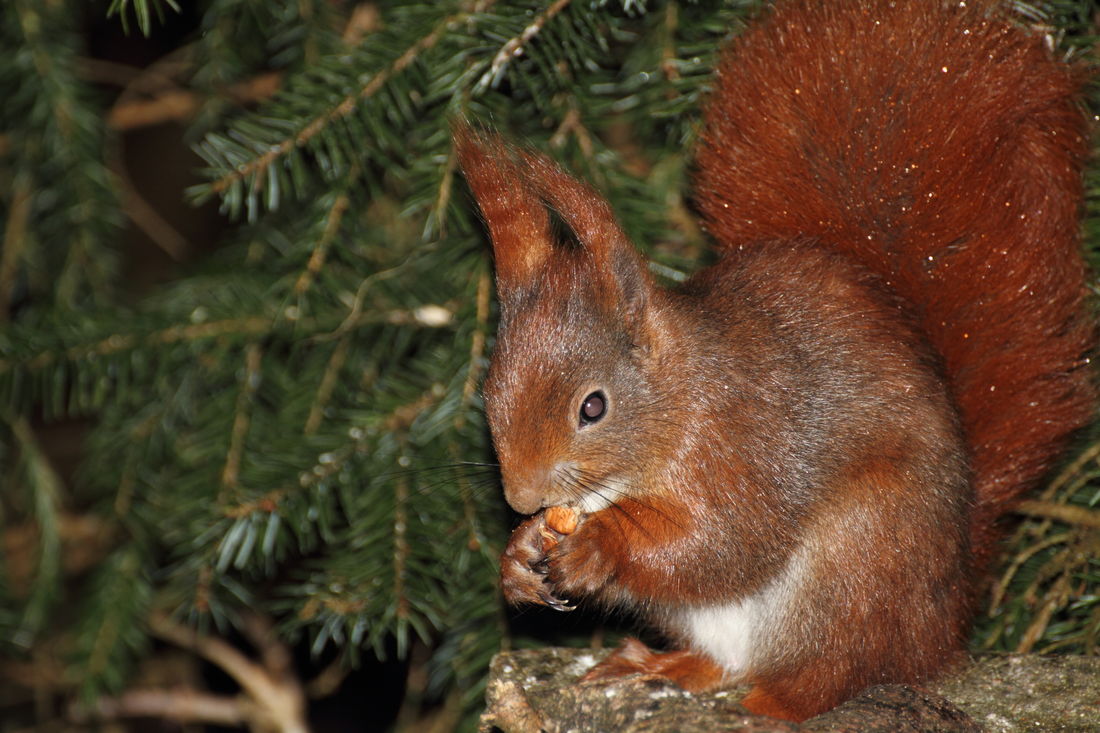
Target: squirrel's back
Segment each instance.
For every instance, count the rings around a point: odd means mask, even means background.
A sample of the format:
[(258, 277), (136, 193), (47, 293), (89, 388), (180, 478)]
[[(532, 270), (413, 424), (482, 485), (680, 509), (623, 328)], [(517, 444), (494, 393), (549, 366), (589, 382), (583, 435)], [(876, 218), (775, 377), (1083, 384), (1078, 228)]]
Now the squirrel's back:
[(1047, 471), (1071, 433), (1090, 420), (1095, 396), (1090, 372), (1084, 365), (1095, 335), (1085, 312), (1085, 268), (1079, 246), (1082, 164), (1087, 152), (1086, 119), (1078, 103), (1081, 74), (1054, 58), (1043, 37), (1017, 28), (990, 2), (801, 1), (784, 3), (734, 42), (719, 68), (697, 159), (696, 197), (707, 228), (726, 251), (764, 241), (811, 237), (872, 269), (912, 307), (929, 342), (942, 357), (967, 439), (977, 498), (971, 539), (979, 568), (994, 549), (994, 520)]

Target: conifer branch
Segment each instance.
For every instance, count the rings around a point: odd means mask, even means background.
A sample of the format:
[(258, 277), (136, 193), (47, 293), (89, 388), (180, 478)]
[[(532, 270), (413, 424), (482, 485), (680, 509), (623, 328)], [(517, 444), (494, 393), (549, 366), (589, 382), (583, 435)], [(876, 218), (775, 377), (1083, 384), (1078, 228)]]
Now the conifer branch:
[(278, 678), (283, 678), (293, 674), (293, 660), (289, 648), (279, 640), (276, 628), (268, 617), (255, 613), (245, 613), (241, 619), (240, 624), (241, 631), (259, 654), (263, 666), (268, 673)]
[(76, 73), (82, 80), (100, 84), (116, 86), (124, 89), (144, 78), (148, 78), (155, 75), (159, 81), (172, 85), (172, 81), (150, 70), (159, 64), (155, 64), (149, 69), (143, 69), (127, 64), (84, 56), (79, 58)]
[(1023, 654), (1030, 653), (1048, 627), (1056, 610), (1066, 605), (1070, 595), (1069, 581), (1067, 575), (1063, 574), (1055, 581), (1054, 585), (1043, 594), (1042, 604), (1025, 631), (1015, 649), (1017, 653)]
[[(206, 94), (178, 87), (170, 74), (163, 73), (164, 62), (158, 62), (146, 69), (139, 69), (127, 65), (90, 58), (81, 58), (77, 73), (86, 80), (119, 86), (122, 90), (113, 106), (106, 112), (105, 121), (108, 128), (121, 132), (172, 122), (184, 122), (195, 117), (208, 100)], [(277, 92), (283, 81), (283, 72), (267, 71), (228, 86), (222, 93), (237, 104), (245, 105), (265, 101)], [(190, 64), (174, 62), (169, 66), (176, 69), (189, 68)], [(148, 95), (142, 98), (133, 98), (139, 93)]]
[(176, 0), (112, 0), (107, 11), (108, 18), (116, 15), (120, 18), (123, 28), (128, 31), (129, 27), (129, 15), (128, 10), (132, 10), (139, 29), (144, 36), (149, 36), (152, 26), (152, 16), (155, 12), (159, 19), (163, 19), (165, 5), (179, 14), (180, 10)]
[(664, 30), (660, 65), (661, 70), (669, 82), (679, 81), (681, 77), (676, 59), (675, 45), (673, 41), (679, 24), (678, 3), (670, 2), (665, 6), (663, 29)]
[(350, 672), (347, 664), (342, 659), (336, 659), (319, 672), (315, 677), (307, 682), (305, 686), (305, 692), (310, 699), (320, 699), (331, 696), (338, 691)]
[(1048, 500), (1075, 478), (1080, 476), (1085, 466), (1100, 460), (1100, 439), (1092, 443), (1064, 467), (1039, 496), (1039, 500)]
[[(491, 279), (487, 271), (483, 271), (479, 274), (476, 301), (476, 326), (472, 335), (467, 376), (463, 386), (461, 402), (464, 408), (470, 407), (480, 379), (486, 341), (486, 335), (490, 311)], [(473, 493), (465, 476), (459, 475), (458, 482), (464, 515), (469, 532), (466, 545), (471, 551), (479, 549), (483, 546), (480, 533)], [(459, 446), (452, 441), (448, 447), (452, 460), (458, 465), (461, 458)], [(461, 410), (455, 418), (455, 429), (460, 431), (466, 420), (466, 410)]]
[(450, 201), (453, 189), (454, 177), (457, 167), (457, 159), (452, 145), (451, 146), (442, 178), (441, 178), (435, 204), (432, 210), (432, 215), (429, 219), (428, 227), (434, 219), (438, 230), (435, 235), (442, 240), (446, 235), (446, 211)]
[[(131, 450), (122, 473), (115, 496), (113, 507), (116, 517), (123, 517), (129, 512), (133, 497), (133, 490), (136, 483), (136, 477), (139, 451)], [(140, 445), (151, 435), (157, 423), (162, 417), (162, 412), (158, 410), (157, 412), (144, 420), (130, 432), (131, 445)]]
[(262, 349), (258, 343), (250, 343), (246, 350), (245, 366), (238, 395), (226, 458), (221, 477), (221, 488), (218, 500), (219, 505), (226, 504), (230, 496), (236, 493), (239, 482), (240, 465), (244, 450), (244, 444), (249, 427), (251, 408), (255, 393), (261, 379), (260, 372), (262, 357)]
[[(297, 482), (271, 490), (258, 499), (241, 503), (225, 508), (222, 512), (227, 518), (238, 519), (260, 512), (268, 513), (277, 511), (279, 504), (294, 492), (309, 488), (339, 473), (356, 453), (366, 450), (370, 444), (371, 437), (362, 428), (353, 428), (350, 432), (352, 440), (340, 447), (326, 452), (312, 468), (301, 472)], [(399, 433), (407, 430), (421, 413), (444, 397), (445, 393), (433, 388), (428, 390), (415, 401), (399, 406), (381, 421), (382, 429), (388, 433)]]
[(61, 557), (62, 553), (59, 516), (61, 512), (61, 497), (63, 490), (63, 482), (41, 447), (28, 420), (21, 416), (8, 419), (12, 433), (27, 465), (28, 482), (31, 493), (30, 498), (38, 531), (38, 546), (36, 571), (22, 623), (20, 642), (26, 644), (39, 629), (45, 619), (49, 598), (54, 594), (61, 575)]
[[(107, 290), (108, 279), (96, 262), (93, 243), (86, 227), (79, 227), (76, 231), (57, 279), (55, 290), (59, 302), (72, 305), (76, 302), (78, 289), (82, 280), (86, 278), (94, 291), (103, 293)], [(89, 193), (78, 184), (77, 198), (82, 198)]]
[[(29, 45), (33, 62), (39, 76), (45, 80), (55, 75), (56, 62), (43, 43), (43, 29), (48, 27), (37, 3), (17, 2), (15, 12), (20, 24), (23, 35)], [(57, 122), (63, 135), (67, 137), (72, 134), (74, 118), (71, 98), (65, 95), (57, 95), (55, 111)]]
[(381, 24), (381, 17), (376, 2), (360, 2), (352, 10), (344, 30), (341, 35), (341, 40), (346, 46), (351, 47), (357, 45), (368, 35), (378, 30)]
[(110, 111), (106, 119), (108, 125), (115, 130), (124, 131), (171, 122), (183, 121), (191, 118), (198, 113), (204, 101), (202, 97), (192, 92), (184, 90), (168, 90), (160, 93), (153, 99), (119, 102)]
[(27, 179), (23, 176), (17, 176), (14, 182), (12, 196), (4, 231), (3, 246), (0, 252), (0, 324), (8, 322), (9, 308), (12, 298), (12, 290), (26, 242), (27, 226), (32, 198)]
[(594, 157), (594, 143), (591, 135), (582, 122), (579, 111), (574, 103), (570, 105), (561, 122), (549, 139), (548, 144), (553, 148), (561, 147), (565, 142), (567, 137), (572, 134), (575, 138), (586, 160), (592, 161)]
[(360, 326), (369, 323), (383, 322), (395, 325), (416, 325), (433, 328), (444, 327), (450, 324), (454, 309), (452, 305), (441, 306), (429, 304), (408, 311), (389, 311), (379, 318), (379, 314), (363, 313), (364, 303), (370, 287), (378, 282), (395, 276), (403, 272), (406, 267), (416, 260), (413, 256), (401, 263), (388, 269), (375, 272), (363, 279), (358, 287), (350, 309), (340, 325), (331, 332), (317, 337), (320, 341), (338, 338)]
[(297, 147), (305, 146), (332, 122), (352, 114), (360, 103), (375, 95), (395, 75), (399, 74), (417, 59), (419, 55), (437, 44), (447, 28), (465, 14), (455, 14), (446, 17), (428, 34), (412, 44), (388, 67), (380, 71), (356, 92), (346, 96), (337, 104), (309, 122), (294, 135), (275, 144), (265, 153), (239, 165), (235, 169), (210, 184), (210, 190), (217, 194), (224, 193), (232, 186), (251, 176), (261, 177), (271, 165)]
[[(281, 326), (270, 317), (250, 316), (193, 324), (177, 324), (145, 334), (119, 333), (88, 343), (76, 344), (60, 350), (46, 350), (23, 359), (0, 359), (0, 375), (15, 368), (25, 368), (31, 371), (40, 370), (60, 361), (78, 362), (108, 356), (133, 349), (142, 344), (159, 346), (193, 342), (231, 336), (246, 337), (257, 337), (269, 335)], [(379, 323), (435, 329), (449, 327), (452, 323), (454, 303), (439, 305), (430, 304), (409, 310), (399, 309), (362, 313), (361, 304), (333, 331), (327, 332), (327, 324), (311, 319), (303, 319), (295, 322), (302, 333), (315, 333), (318, 340), (334, 338), (360, 327)]]
[(338, 382), (339, 375), (346, 361), (351, 342), (350, 337), (345, 336), (340, 339), (329, 359), (319, 385), (303, 429), (305, 436), (315, 433), (320, 426), (323, 418), (324, 410), (327, 405)]
[(401, 406), (392, 411), (388, 417), (383, 420), (383, 425), (386, 432), (395, 433), (401, 433), (407, 431), (422, 412), (438, 402), (445, 394), (441, 388), (433, 386), (427, 390), (416, 400)]
[[(308, 726), (305, 715), (305, 696), (299, 681), (291, 675), (283, 663), (289, 657), (284, 649), (274, 656), (268, 649), (266, 661), (277, 663), (277, 668), (270, 668), (254, 662), (237, 649), (217, 637), (207, 636), (177, 624), (161, 613), (150, 616), (150, 628), (155, 635), (182, 648), (190, 650), (217, 666), (236, 681), (256, 706), (256, 714), (251, 721), (255, 724), (273, 727), (282, 733), (306, 733)], [(262, 643), (265, 647), (280, 644), (271, 633)], [(252, 631), (256, 631), (259, 627), (254, 625)]]
[[(123, 631), (120, 625), (129, 623), (130, 619), (123, 614), (106, 614), (103, 619), (103, 623), (97, 627), (94, 640), (87, 661), (84, 666), (85, 673), (91, 677), (97, 679), (102, 675), (109, 664), (116, 644)], [(138, 571), (140, 563), (135, 552), (124, 553), (121, 564), (117, 568), (118, 572), (127, 579), (132, 578)]]
[[(486, 342), (486, 335), (490, 310), (491, 280), (487, 271), (483, 271), (479, 274), (476, 298), (476, 326), (472, 334), (467, 377), (463, 387), (462, 396), (462, 405), (467, 406), (471, 403), (481, 377), (481, 365), (483, 361)], [(463, 419), (461, 412), (459, 420)]]
[(395, 498), (393, 524), (393, 597), (395, 601), (395, 614), (400, 624), (409, 618), (409, 603), (405, 591), (407, 565), (410, 551), (407, 535), (408, 523), (408, 509), (409, 491), (407, 481), (400, 477), (394, 484)]
[(1031, 558), (1047, 549), (1069, 541), (1071, 533), (1058, 533), (1033, 544), (1026, 548), (1015, 556), (994, 589), (989, 606), (989, 612), (991, 616), (995, 615), (1005, 596), (1013, 579), (1017, 573)]
[(194, 594), (194, 607), (201, 613), (208, 613), (211, 607), (210, 600), (211, 588), (214, 577), (214, 568), (209, 564), (203, 564), (199, 569)]
[[(68, 572), (80, 572), (95, 565), (108, 551), (111, 544), (117, 539), (113, 526), (93, 515), (78, 515), (62, 511), (56, 518), (56, 531), (62, 553), (60, 566)], [(5, 571), (5, 581), (17, 595), (25, 595), (41, 577), (36, 570), (35, 564), (39, 557), (42, 533), (38, 522), (31, 520), (3, 528), (0, 544), (4, 551)]]
[(352, 433), (352, 441), (337, 449), (326, 452), (321, 459), (309, 470), (300, 473), (298, 483), (285, 485), (267, 492), (257, 500), (243, 502), (225, 509), (223, 513), (227, 518), (236, 519), (246, 517), (258, 512), (270, 513), (278, 510), (279, 505), (284, 499), (295, 491), (307, 489), (336, 474), (343, 468), (355, 453), (364, 449), (368, 445), (366, 433), (360, 429), (354, 429)]
[[(72, 49), (58, 40), (66, 35), (55, 26), (68, 10), (61, 6), (21, 1), (9, 3), (36, 74), (33, 94), (45, 96), (46, 102), (37, 109), (49, 109), (49, 118), (19, 119), (18, 124), (32, 129), (21, 129), (23, 149), (15, 151), (29, 157), (19, 162), (36, 168), (47, 162), (63, 171), (64, 181), (46, 181), (37, 169), (31, 174), (38, 178), (31, 187), (40, 205), (44, 199), (51, 201), (51, 216), (67, 225), (55, 231), (53, 246), (66, 251), (63, 260), (51, 277), (53, 301), (65, 307), (75, 306), (85, 294), (100, 302), (106, 302), (113, 280), (111, 252), (104, 246), (105, 228), (114, 221), (113, 192), (99, 156), (101, 120), (81, 102), (81, 87), (72, 69)], [(26, 96), (30, 90), (22, 89), (20, 96)], [(36, 218), (44, 218), (40, 211)]]
[[(274, 327), (271, 318), (253, 316), (237, 319), (227, 319), (197, 324), (175, 325), (144, 335), (119, 333), (89, 344), (80, 344), (69, 347), (62, 352), (44, 351), (26, 361), (26, 366), (33, 370), (44, 368), (61, 359), (78, 361), (90, 358), (106, 356), (135, 348), (138, 344), (167, 345), (234, 335), (240, 336), (261, 335), (268, 333)], [(0, 374), (16, 364), (0, 358)]]
[(572, 0), (555, 0), (548, 8), (537, 16), (521, 33), (507, 41), (496, 54), (491, 62), (488, 70), (482, 75), (474, 86), (474, 93), (481, 93), (487, 88), (497, 83), (512, 60), (523, 55), (525, 46), (542, 31), (546, 24), (568, 6)]
[[(294, 289), (295, 294), (299, 296), (303, 295), (307, 292), (316, 276), (324, 265), (329, 246), (339, 229), (342, 218), (350, 203), (348, 193), (342, 193), (336, 197), (326, 217), (326, 222), (322, 233), (315, 246), (306, 266), (300, 274), (295, 284)], [(358, 176), (354, 167), (348, 178), (350, 182)]]
[[(469, 551), (475, 551), (487, 549), (483, 540), (477, 515), (474, 493), (466, 476), (460, 473), (455, 477), (463, 507), (463, 514), (468, 532), (466, 544)], [(450, 442), (447, 447), (451, 458), (455, 465), (462, 465), (462, 458), (460, 446), (455, 442)]]
[(1037, 500), (1026, 500), (1021, 502), (1016, 506), (1015, 511), (1026, 516), (1054, 519), (1072, 525), (1094, 529), (1100, 529), (1100, 512), (1084, 507)]
[[(228, 508), (223, 513), (227, 518), (238, 519), (249, 516), (258, 512), (270, 513), (278, 510), (278, 505), (297, 487), (287, 485), (267, 492), (260, 499), (244, 502)], [(317, 482), (306, 478), (306, 474), (304, 472), (300, 481), (300, 488), (306, 488), (315, 484)]]
[(136, 689), (127, 691), (116, 697), (101, 697), (89, 706), (75, 705), (69, 710), (69, 720), (81, 726), (93, 721), (99, 722), (133, 718), (146, 718), (168, 721), (179, 724), (204, 724), (229, 727), (238, 727), (252, 722), (256, 717), (254, 707), (247, 698), (214, 694), (184, 687), (169, 689)]
[(117, 182), (122, 200), (124, 213), (136, 225), (163, 251), (175, 261), (183, 261), (192, 247), (185, 237), (162, 217), (135, 188), (124, 167), (120, 165), (116, 169)]

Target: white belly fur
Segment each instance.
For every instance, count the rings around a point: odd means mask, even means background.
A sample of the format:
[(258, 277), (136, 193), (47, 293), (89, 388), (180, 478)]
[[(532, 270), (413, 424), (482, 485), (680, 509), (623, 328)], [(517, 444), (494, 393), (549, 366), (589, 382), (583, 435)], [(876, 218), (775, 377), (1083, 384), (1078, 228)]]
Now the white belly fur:
[(693, 648), (706, 654), (725, 668), (733, 680), (752, 669), (754, 658), (770, 644), (781, 631), (795, 590), (805, 574), (806, 564), (797, 552), (791, 559), (783, 572), (758, 592), (745, 598), (723, 604), (685, 607), (674, 615), (673, 622)]

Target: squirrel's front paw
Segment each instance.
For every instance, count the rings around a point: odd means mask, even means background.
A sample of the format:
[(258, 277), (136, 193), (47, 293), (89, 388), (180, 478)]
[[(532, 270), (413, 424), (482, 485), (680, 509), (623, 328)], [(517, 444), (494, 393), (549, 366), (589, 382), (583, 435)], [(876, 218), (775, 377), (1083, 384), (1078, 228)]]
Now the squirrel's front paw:
[(550, 561), (547, 568), (547, 581), (558, 593), (572, 597), (587, 597), (601, 595), (612, 578), (613, 566), (601, 543), (601, 526), (596, 522), (590, 520), (574, 534), (563, 538), (550, 554)]
[(513, 531), (501, 560), (501, 586), (506, 601), (511, 605), (535, 604), (548, 606), (560, 611), (570, 611), (575, 608), (570, 602), (559, 598), (553, 592), (553, 588), (548, 579), (549, 561), (547, 553), (552, 548), (555, 533), (547, 526), (545, 516), (541, 513), (528, 519)]

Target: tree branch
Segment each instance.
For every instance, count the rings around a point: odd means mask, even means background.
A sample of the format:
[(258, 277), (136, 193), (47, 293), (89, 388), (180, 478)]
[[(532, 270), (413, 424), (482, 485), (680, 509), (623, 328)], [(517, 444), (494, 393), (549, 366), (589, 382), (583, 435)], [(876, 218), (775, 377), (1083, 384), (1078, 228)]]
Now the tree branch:
[(505, 43), (493, 59), (488, 70), (481, 76), (474, 87), (475, 91), (480, 91), (496, 83), (512, 60), (522, 55), (524, 48), (545, 26), (549, 21), (568, 6), (571, 0), (555, 0), (546, 10), (534, 19), (522, 32)]
[(218, 503), (224, 505), (235, 492), (239, 484), (240, 466), (244, 451), (244, 442), (247, 436), (250, 423), (252, 402), (260, 379), (259, 374), (262, 363), (262, 350), (259, 344), (254, 342), (249, 345), (246, 350), (245, 368), (241, 383), (241, 388), (238, 394), (228, 448), (221, 478), (221, 488)]
[(254, 707), (247, 698), (221, 696), (186, 688), (169, 690), (157, 689), (130, 690), (117, 697), (102, 697), (90, 706), (75, 705), (70, 708), (69, 719), (78, 724), (137, 717), (162, 719), (180, 723), (197, 723), (236, 727), (252, 722), (256, 716)]
[(24, 248), (27, 241), (26, 233), (31, 205), (31, 193), (27, 178), (21, 175), (15, 177), (3, 238), (3, 245), (0, 254), (0, 323), (7, 323), (9, 316), (9, 306), (11, 302), (13, 288)]
[(450, 15), (434, 28), (432, 32), (415, 42), (407, 49), (388, 67), (377, 73), (358, 91), (345, 97), (337, 104), (305, 125), (298, 133), (274, 145), (265, 153), (237, 167), (211, 184), (210, 190), (217, 194), (223, 193), (231, 186), (253, 175), (260, 175), (274, 163), (295, 148), (306, 145), (331, 123), (351, 114), (361, 102), (373, 96), (394, 76), (412, 64), (421, 53), (437, 44), (446, 28), (461, 15)]
[[(343, 216), (350, 204), (349, 195), (345, 193), (337, 196), (329, 210), (323, 231), (312, 252), (306, 267), (301, 272), (294, 286), (295, 294), (301, 296), (308, 290), (323, 266), (326, 258), (329, 246), (339, 229)], [(356, 177), (357, 171), (353, 170), (347, 179), (351, 180)]]
[[(123, 131), (166, 123), (189, 120), (197, 114), (206, 100), (204, 96), (188, 90), (174, 89), (160, 92), (149, 99), (127, 100), (116, 103), (107, 114), (106, 123), (112, 130)], [(273, 96), (282, 82), (282, 74), (270, 71), (229, 87), (228, 96), (238, 103), (245, 104), (263, 101)]]
[(1014, 510), (1018, 513), (1033, 517), (1054, 519), (1068, 524), (1091, 528), (1100, 529), (1100, 511), (1092, 510), (1084, 507), (1037, 500), (1026, 500), (1019, 503)]
[(175, 623), (163, 614), (155, 614), (149, 619), (152, 633), (162, 639), (194, 652), (220, 668), (239, 684), (255, 707), (251, 722), (282, 733), (308, 733), (305, 696), (300, 684), (287, 667), (288, 653), (285, 649), (275, 654), (270, 647), (280, 645), (270, 624), (251, 623), (247, 628), (249, 634), (265, 637), (256, 643), (260, 647), (263, 660), (272, 664), (275, 668), (262, 666), (247, 658), (243, 653), (220, 638), (204, 635)]

